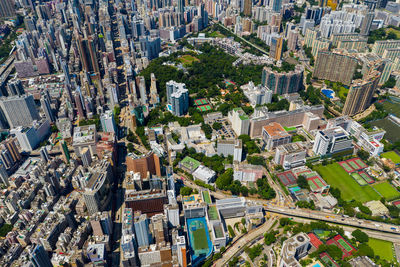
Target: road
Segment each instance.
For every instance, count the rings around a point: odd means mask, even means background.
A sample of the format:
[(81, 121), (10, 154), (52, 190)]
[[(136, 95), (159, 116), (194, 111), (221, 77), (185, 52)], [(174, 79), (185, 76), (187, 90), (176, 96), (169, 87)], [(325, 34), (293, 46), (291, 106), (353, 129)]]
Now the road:
[(225, 251), (222, 258), (215, 262), (213, 266), (219, 267), (220, 266), (225, 266), (230, 260), (233, 257), (238, 253), (243, 250), (244, 246), (245, 247), (261, 236), (261, 237), (273, 226), (276, 221), (275, 217), (263, 224), (259, 227), (250, 231), (245, 235), (240, 238), (231, 246)]
[(228, 28), (226, 27), (222, 24), (218, 23), (218, 25), (219, 25), (236, 36), (240, 39), (245, 42), (249, 45), (253, 47), (261, 52), (266, 55), (269, 55), (269, 53), (263, 49), (257, 46), (243, 38), (239, 36), (234, 33)]
[(357, 219), (352, 217), (346, 218), (341, 217), (341, 215), (334, 215), (330, 213), (319, 211), (308, 210), (300, 209), (291, 209), (284, 207), (277, 207), (272, 205), (264, 205), (264, 209), (269, 212), (290, 216), (316, 220), (348, 226), (356, 227), (374, 231), (374, 232), (378, 232), (381, 237), (383, 236), (389, 238), (394, 242), (400, 242), (400, 232), (395, 231), (390, 228), (395, 227), (398, 231), (399, 227), (394, 225), (366, 220)]

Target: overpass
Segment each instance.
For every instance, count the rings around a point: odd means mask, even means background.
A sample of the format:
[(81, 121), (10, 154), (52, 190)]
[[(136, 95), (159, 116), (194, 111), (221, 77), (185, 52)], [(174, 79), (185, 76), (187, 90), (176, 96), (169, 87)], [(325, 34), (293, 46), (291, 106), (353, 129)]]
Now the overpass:
[(297, 209), (293, 209), (282, 207), (275, 207), (271, 205), (264, 204), (264, 209), (268, 212), (289, 216), (307, 219), (319, 220), (320, 221), (359, 228), (370, 230), (377, 231), (384, 233), (388, 233), (395, 239), (400, 243), (400, 233), (399, 226), (391, 224), (384, 223), (367, 220), (359, 219), (352, 217), (348, 217), (346, 218), (341, 215), (337, 215), (329, 213), (317, 211), (309, 210)]

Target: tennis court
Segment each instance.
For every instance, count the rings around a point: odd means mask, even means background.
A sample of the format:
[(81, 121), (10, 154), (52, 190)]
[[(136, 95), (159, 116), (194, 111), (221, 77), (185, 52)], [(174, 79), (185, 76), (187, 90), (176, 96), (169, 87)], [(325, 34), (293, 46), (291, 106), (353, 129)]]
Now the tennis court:
[(200, 106), (204, 105), (209, 104), (208, 100), (205, 98), (200, 98), (202, 99), (198, 99), (194, 100), (194, 102), (196, 106)]
[(331, 267), (339, 267), (339, 265), (325, 252), (320, 254), (320, 258), (326, 266)]
[(351, 256), (353, 252), (357, 251), (356, 250), (352, 245), (345, 240), (342, 236), (338, 234), (334, 237), (330, 239), (325, 243), (328, 245), (335, 245), (339, 247), (343, 252), (343, 258), (345, 258)]
[(206, 105), (197, 106), (197, 108), (198, 110), (203, 112), (211, 110), (213, 108), (208, 104), (204, 104)]
[(361, 176), (361, 175), (356, 172), (354, 172), (350, 174), (357, 183), (362, 186), (366, 185), (367, 183)]
[(346, 172), (350, 173), (354, 171), (352, 167), (348, 165), (345, 161), (341, 161), (343, 162), (338, 162), (338, 163)]
[(285, 172), (284, 172), (277, 174), (277, 176), (280, 180), (284, 186), (292, 185), (297, 183), (296, 180), (296, 178), (292, 171), (287, 171)]
[(366, 172), (362, 171), (358, 172), (358, 174), (369, 184), (371, 184), (375, 182), (375, 180), (370, 177)]

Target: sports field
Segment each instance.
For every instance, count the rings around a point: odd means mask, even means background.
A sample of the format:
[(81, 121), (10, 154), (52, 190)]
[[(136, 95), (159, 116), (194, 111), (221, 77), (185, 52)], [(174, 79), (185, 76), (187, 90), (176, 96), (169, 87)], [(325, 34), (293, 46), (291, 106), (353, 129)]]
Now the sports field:
[(381, 183), (372, 185), (380, 194), (388, 200), (392, 200), (396, 199), (400, 197), (400, 192), (395, 189), (389, 182), (386, 181)]
[(366, 182), (370, 184), (374, 183), (374, 179), (371, 178), (366, 172), (362, 171), (358, 172), (358, 173)]
[(187, 219), (187, 223), (189, 238), (190, 245), (192, 249), (191, 251), (192, 255), (192, 263), (200, 259), (197, 258), (204, 258), (208, 257), (211, 253), (213, 247), (209, 236), (207, 224), (205, 218), (201, 217), (202, 218), (195, 218)]
[(324, 166), (320, 165), (315, 167), (315, 169), (322, 177), (327, 183), (333, 187), (340, 189), (342, 198), (347, 201), (355, 199), (363, 203), (372, 200), (379, 200), (380, 196), (369, 186), (361, 186), (341, 167), (338, 163), (334, 163)]
[(399, 156), (396, 152), (392, 151), (387, 152), (383, 153), (380, 155), (382, 158), (386, 158), (389, 159), (393, 161), (393, 163), (398, 164), (400, 163), (400, 154)]
[(212, 108), (209, 104), (205, 104), (207, 105), (197, 106), (197, 108), (198, 110), (204, 112), (204, 111), (208, 111), (212, 109)]
[(386, 260), (391, 261), (394, 259), (393, 246), (393, 245), (391, 242), (383, 240), (371, 238), (369, 238), (368, 245), (374, 250), (375, 254)]
[(181, 55), (183, 56), (179, 57), (179, 61), (183, 63), (185, 66), (189, 66), (192, 65), (193, 62), (197, 62), (201, 61), (197, 58), (191, 55)]
[(211, 204), (211, 200), (210, 195), (208, 191), (203, 191), (202, 194), (203, 198), (205, 203), (210, 204)]
[(208, 100), (205, 98), (202, 98), (194, 100), (194, 104), (197, 106), (206, 105), (204, 104), (209, 104)]
[(361, 175), (356, 172), (352, 173), (351, 175), (356, 181), (359, 185), (363, 186), (367, 184), (367, 183), (361, 176)]

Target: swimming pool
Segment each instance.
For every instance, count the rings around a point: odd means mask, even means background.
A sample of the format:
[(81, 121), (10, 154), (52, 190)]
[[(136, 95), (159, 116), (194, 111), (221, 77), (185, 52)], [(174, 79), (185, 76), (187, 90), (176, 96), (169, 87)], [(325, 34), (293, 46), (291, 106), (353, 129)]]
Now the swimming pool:
[(314, 267), (320, 267), (322, 266), (318, 263), (317, 263), (312, 266)]
[(330, 89), (322, 89), (321, 92), (327, 97), (331, 99), (334, 97), (334, 91)]

